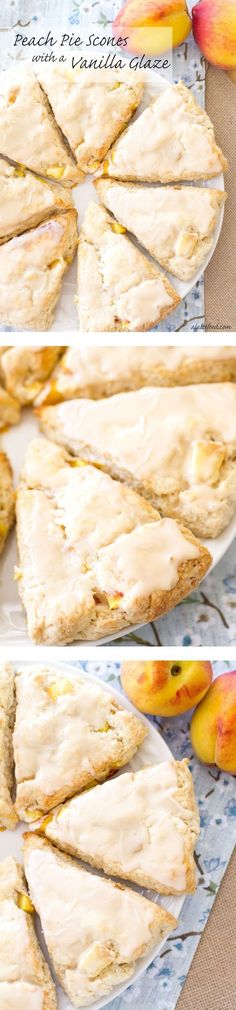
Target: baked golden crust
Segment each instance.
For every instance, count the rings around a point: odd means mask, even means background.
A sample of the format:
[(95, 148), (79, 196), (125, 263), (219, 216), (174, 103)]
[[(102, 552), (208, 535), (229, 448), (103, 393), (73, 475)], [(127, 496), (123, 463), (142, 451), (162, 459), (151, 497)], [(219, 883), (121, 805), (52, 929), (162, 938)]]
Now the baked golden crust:
[(119, 230), (120, 226), (112, 218), (101, 206), (91, 202), (86, 212), (80, 234), (78, 252), (78, 294), (77, 303), (81, 331), (143, 331), (151, 329), (178, 306), (180, 299), (165, 275), (137, 249), (135, 245)]
[(11, 795), (13, 783), (13, 758), (12, 735), (15, 713), (15, 704), (14, 671), (10, 664), (2, 664), (0, 668), (0, 824), (1, 828), (15, 829), (18, 820)]
[(61, 282), (64, 274), (74, 257), (77, 245), (77, 214), (75, 210), (70, 210), (64, 214), (59, 214), (33, 229), (11, 240), (0, 247), (0, 268), (2, 282), (0, 292), (0, 321), (19, 329), (47, 330), (52, 324), (55, 307), (61, 292)]
[(38, 73), (40, 84), (46, 93), (57, 122), (67, 138), (76, 158), (77, 163), (82, 172), (94, 172), (112, 144), (132, 116), (141, 99), (143, 91), (143, 81), (141, 77), (127, 68), (125, 73), (109, 70), (109, 74), (105, 71), (75, 69), (70, 70), (66, 66), (43, 64)]
[[(61, 853), (39, 836), (26, 833), (24, 837), (24, 855), (25, 869), (32, 898), (40, 915), (47, 946), (60, 982), (75, 1007), (90, 1005), (95, 999), (112, 991), (115, 985), (132, 976), (136, 960), (151, 950), (154, 944), (160, 942), (176, 925), (176, 920), (164, 909), (122, 885), (89, 873), (69, 857)], [(63, 914), (63, 893), (65, 893), (67, 905), (67, 916), (64, 922), (63, 939), (59, 938), (58, 929), (59, 916)], [(56, 906), (56, 913), (53, 917), (53, 905), (48, 902), (47, 884), (50, 878), (50, 893)]]
[(199, 833), (199, 817), (195, 799), (192, 778), (186, 762), (171, 761), (134, 772), (128, 772), (71, 800), (53, 812), (42, 827), (43, 834), (59, 848), (77, 857), (108, 874), (125, 879), (164, 894), (192, 893), (196, 886), (193, 853), (195, 842)]
[(15, 516), (15, 494), (13, 486), (13, 478), (11, 465), (5, 453), (0, 453), (0, 555), (2, 552), (10, 530), (14, 522)]
[(41, 666), (18, 669), (16, 679), (17, 711), (13, 742), (17, 784), (16, 807), (20, 818), (29, 822), (40, 816), (40, 812), (47, 812), (67, 797), (75, 794), (95, 781), (102, 781), (129, 761), (147, 734), (147, 729), (141, 720), (118, 704), (116, 700), (98, 684), (90, 684), (76, 672), (65, 677), (56, 668)]
[[(113, 480), (99, 469), (72, 459), (64, 450), (45, 440), (34, 440), (29, 449), (17, 498), (17, 531), (20, 559), (18, 589), (27, 612), (29, 633), (33, 641), (60, 644), (79, 639), (92, 640), (120, 630), (130, 625), (155, 619), (173, 607), (197, 585), (209, 567), (211, 556), (189, 531), (172, 520), (163, 520), (150, 504), (119, 482)], [(40, 545), (44, 541), (43, 553)]]
[(75, 398), (84, 398), (99, 399), (111, 396), (117, 393), (139, 389), (145, 386), (170, 386), (217, 382), (236, 381), (236, 348), (232, 347), (146, 347), (122, 346), (122, 356), (119, 347), (68, 347), (34, 402), (36, 406), (51, 405)]
[(109, 152), (103, 167), (104, 174), (118, 179), (166, 183), (174, 181), (203, 179), (211, 178), (228, 169), (227, 161), (220, 148), (216, 145), (213, 125), (206, 112), (198, 104), (193, 95), (183, 82), (166, 89), (117, 140)]
[[(2, 906), (0, 920), (0, 948), (2, 953), (1, 962), (1, 967), (5, 966), (5, 980), (2, 971), (0, 987), (8, 983), (12, 986), (23, 987), (20, 993), (16, 993), (16, 1006), (17, 1004), (17, 994), (20, 999), (20, 1006), (23, 1007), (23, 999), (27, 1000), (27, 1006), (31, 1006), (32, 993), (43, 990), (43, 1001), (42, 1010), (57, 1010), (56, 992), (46, 960), (43, 956), (35, 933), (32, 915), (19, 907), (19, 896), (25, 896), (28, 900), (28, 893), (22, 867), (11, 856), (0, 863), (0, 901)], [(11, 935), (12, 946), (4, 941), (4, 929), (7, 930), (7, 938)]]
[[(10, 392), (1, 386), (0, 387), (0, 430), (10, 425), (18, 423), (20, 418), (20, 411), (19, 404), (16, 398), (11, 395)], [(3, 373), (2, 369), (3, 353), (1, 359), (1, 380), (4, 381)]]

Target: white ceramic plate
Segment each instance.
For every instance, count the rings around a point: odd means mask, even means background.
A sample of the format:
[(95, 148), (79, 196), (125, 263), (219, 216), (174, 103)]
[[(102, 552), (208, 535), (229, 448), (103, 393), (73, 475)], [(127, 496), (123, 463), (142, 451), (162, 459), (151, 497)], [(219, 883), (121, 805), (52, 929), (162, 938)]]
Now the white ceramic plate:
[[(6, 547), (0, 560), (0, 642), (23, 645), (30, 645), (27, 629), (24, 609), (19, 599), (17, 584), (13, 579), (14, 566), (18, 561), (15, 530), (13, 529), (8, 539)], [(34, 437), (39, 435), (38, 423), (31, 410), (23, 409), (22, 418), (18, 425), (10, 428), (2, 437), (1, 442), (2, 448), (8, 453), (14, 472), (14, 483), (16, 487), (25, 457), (27, 446)], [(213, 557), (212, 568), (218, 563), (230, 545), (236, 535), (236, 515), (223, 533), (214, 540), (203, 541), (209, 549)], [(143, 626), (143, 622), (131, 627), (126, 627), (123, 631), (117, 632), (98, 641), (91, 641), (92, 646), (106, 644), (131, 632)], [(75, 643), (83, 647), (83, 642)], [(89, 641), (84, 644), (89, 645)]]
[[(172, 756), (171, 752), (159, 733), (144, 716), (138, 713), (139, 717), (149, 729), (149, 734), (129, 764), (125, 766), (125, 770), (137, 770), (149, 764), (157, 764), (163, 761), (171, 760)], [(112, 998), (121, 994), (130, 984), (135, 982), (159, 953), (164, 945), (165, 941), (158, 945), (154, 945), (152, 951), (145, 957), (139, 959), (136, 963), (136, 967), (133, 976), (126, 982), (115, 987), (109, 995), (91, 1004), (91, 1010), (100, 1010), (109, 1003)], [(21, 835), (26, 828), (26, 824), (20, 824), (16, 831), (6, 831), (0, 834), (0, 859), (2, 860), (11, 854), (22, 862), (21, 843)], [(162, 897), (149, 890), (139, 888), (134, 885), (130, 885), (136, 891), (161, 904), (178, 919), (184, 902), (184, 897)], [(136, 710), (125, 697), (104, 682), (101, 682), (101, 686), (116, 698), (121, 705), (137, 714)], [(59, 985), (57, 986), (58, 1006), (59, 1010), (73, 1010), (72, 1005)], [(75, 667), (62, 663), (52, 663), (62, 672), (75, 671)], [(42, 936), (39, 920), (37, 920), (37, 932), (45, 955), (46, 949)], [(81, 674), (91, 682), (97, 683), (97, 679), (91, 675), (85, 674), (81, 669)], [(87, 868), (91, 871), (89, 865)]]
[[(73, 299), (76, 292), (77, 278), (76, 258), (64, 279), (61, 297), (57, 307), (55, 318), (52, 328), (53, 331), (78, 330), (78, 318)], [(169, 273), (166, 274), (180, 297), (184, 299), (197, 282), (207, 266), (213, 254), (218, 241), (223, 221), (224, 207), (222, 207), (215, 232), (213, 244), (205, 259), (204, 263), (188, 282), (181, 281)], [(74, 202), (78, 211), (79, 223), (80, 228), (86, 209), (91, 201), (100, 202), (92, 181), (92, 177), (87, 176), (84, 183), (72, 189)], [(134, 118), (138, 118), (140, 114), (149, 105), (150, 101), (171, 85), (164, 77), (152, 71), (147, 73), (143, 99)], [(221, 174), (205, 183), (198, 182), (198, 185), (208, 185), (224, 191), (224, 177), (222, 172)], [(143, 249), (132, 237), (135, 243), (143, 253)], [(146, 253), (149, 259), (152, 258)]]

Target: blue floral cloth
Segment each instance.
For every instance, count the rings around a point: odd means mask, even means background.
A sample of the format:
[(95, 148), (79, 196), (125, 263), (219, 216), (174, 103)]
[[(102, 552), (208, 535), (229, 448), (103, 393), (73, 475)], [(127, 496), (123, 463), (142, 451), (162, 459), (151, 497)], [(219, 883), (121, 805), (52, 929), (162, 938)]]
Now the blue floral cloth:
[[(234, 847), (236, 836), (236, 801), (235, 778), (218, 770), (215, 766), (202, 766), (193, 755), (189, 735), (190, 712), (183, 716), (167, 719), (153, 718), (149, 720), (158, 728), (176, 759), (188, 758), (193, 776), (197, 800), (200, 810), (201, 830), (196, 849), (196, 860), (198, 880), (198, 886), (195, 894), (186, 898), (176, 930), (168, 939), (161, 953), (136, 983), (128, 987), (124, 994), (108, 1004), (108, 1010), (155, 1010), (174, 1010), (189, 970), (190, 965), (213, 905), (215, 897)], [(83, 661), (78, 665), (88, 672), (113, 685), (121, 691), (119, 676), (120, 663), (116, 662), (91, 662)], [(217, 662), (213, 664), (215, 676), (234, 668), (231, 662)]]

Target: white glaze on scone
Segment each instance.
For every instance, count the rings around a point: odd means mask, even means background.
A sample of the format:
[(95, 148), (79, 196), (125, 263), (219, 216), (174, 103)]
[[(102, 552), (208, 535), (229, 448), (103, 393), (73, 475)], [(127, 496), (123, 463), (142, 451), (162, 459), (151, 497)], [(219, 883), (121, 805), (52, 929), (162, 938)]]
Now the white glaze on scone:
[(17, 708), (14, 736), (14, 754), (16, 770), (17, 791), (16, 804), (21, 816), (30, 822), (33, 809), (49, 810), (58, 802), (57, 797), (65, 798), (82, 789), (95, 779), (102, 780), (114, 769), (128, 761), (146, 734), (141, 721), (117, 705), (116, 701), (98, 685), (92, 685), (75, 673), (67, 677), (52, 667), (41, 667), (35, 669), (19, 669), (16, 676)]
[(120, 224), (134, 234), (139, 241), (164, 268), (183, 280), (189, 280), (203, 262), (213, 243), (214, 232), (221, 207), (226, 199), (225, 193), (208, 187), (185, 186), (173, 187), (146, 187), (105, 179), (99, 179), (96, 184), (96, 188), (102, 201), (108, 210), (112, 212)]
[(112, 989), (117, 982), (133, 974), (136, 958), (149, 951), (153, 944), (160, 942), (177, 923), (166, 911), (135, 892), (109, 880), (87, 872), (77, 863), (59, 853), (42, 839), (27, 834), (25, 845), (25, 869), (32, 899), (40, 915), (46, 942), (60, 981), (75, 1007), (86, 1005)]
[(114, 221), (103, 207), (91, 202), (86, 212), (80, 235), (78, 253), (78, 292), (77, 303), (81, 329), (98, 331), (127, 330), (135, 331), (146, 330), (157, 324), (165, 316), (176, 307), (179, 301), (178, 295), (165, 276), (156, 265), (148, 260), (125, 235), (115, 231)]
[(192, 383), (236, 380), (236, 347), (148, 347), (128, 346), (122, 347), (122, 355), (119, 347), (105, 347), (91, 346), (78, 348), (73, 346), (68, 348), (36, 400), (37, 406), (44, 403), (53, 404), (64, 400), (87, 397), (97, 399), (117, 393), (152, 385), (161, 386), (187, 385)]
[(101, 636), (126, 625), (165, 612), (191, 587), (199, 581), (209, 564), (210, 556), (188, 532), (171, 519), (162, 519), (150, 505), (124, 485), (81, 460), (74, 460), (53, 443), (38, 439), (29, 446), (17, 499), (17, 530), (20, 555), (20, 567), (17, 573), (19, 591), (27, 611), (29, 631), (34, 640), (58, 643), (75, 639)]
[(80, 168), (85, 172), (94, 172), (110, 146), (131, 117), (142, 97), (143, 83), (142, 75), (128, 69), (123, 71), (87, 69), (71, 69), (66, 65), (42, 64), (38, 72), (39, 80), (48, 98), (57, 122), (68, 140)]
[(166, 88), (163, 92), (121, 136), (110, 151), (104, 166), (106, 173), (115, 178), (132, 180), (169, 182), (187, 179), (211, 178), (227, 168), (227, 162), (222, 153), (215, 143), (214, 128), (204, 109), (200, 108), (189, 89), (180, 81), (177, 85)]
[(186, 764), (171, 761), (120, 775), (111, 782), (107, 782), (74, 798), (54, 812), (45, 829), (46, 836), (61, 848), (105, 871), (166, 893), (179, 893), (193, 889), (195, 876), (193, 856), (193, 850), (198, 831), (198, 818), (190, 775)]
[(84, 454), (87, 458), (102, 465), (116, 477), (123, 479), (142, 493), (167, 515), (176, 515), (191, 526), (195, 533), (217, 535), (233, 515), (236, 497), (236, 468), (235, 459), (236, 437), (236, 388), (234, 383), (215, 383), (202, 385), (168, 388), (147, 387), (135, 392), (122, 393), (96, 402), (89, 400), (75, 400), (41, 409), (41, 424), (46, 434), (73, 452)]

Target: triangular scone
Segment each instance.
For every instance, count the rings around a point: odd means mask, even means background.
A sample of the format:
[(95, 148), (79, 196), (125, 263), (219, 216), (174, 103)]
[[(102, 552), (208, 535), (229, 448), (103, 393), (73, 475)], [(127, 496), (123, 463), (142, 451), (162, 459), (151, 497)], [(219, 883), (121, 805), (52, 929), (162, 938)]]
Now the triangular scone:
[(165, 894), (192, 893), (195, 889), (195, 865), (193, 855), (194, 846), (199, 832), (199, 819), (194, 794), (192, 779), (186, 763), (170, 761), (141, 769), (136, 772), (127, 772), (106, 783), (75, 797), (52, 814), (42, 827), (47, 837), (59, 847), (109, 874), (123, 878)]
[(108, 175), (120, 179), (154, 182), (168, 182), (182, 180), (191, 180), (214, 177), (229, 167), (221, 149), (216, 145), (213, 125), (205, 111), (200, 107), (189, 89), (180, 81), (177, 85), (166, 88), (154, 102), (128, 127), (108, 153), (104, 168)]
[(123, 346), (121, 355), (120, 347), (91, 346), (77, 347), (68, 347), (35, 400), (37, 406), (43, 404), (55, 404), (61, 401), (85, 397), (96, 399), (113, 395), (119, 392), (139, 389), (143, 386), (170, 386), (212, 382), (236, 381), (236, 347), (204, 347), (200, 346), (190, 347), (153, 347)]
[(29, 65), (20, 64), (15, 61), (13, 67), (1, 73), (0, 80), (1, 133), (0, 142), (0, 154), (40, 174), (69, 186), (74, 186), (82, 177), (72, 156), (55, 121), (47, 99)]
[(206, 187), (185, 186), (163, 187), (139, 186), (106, 179), (98, 179), (95, 185), (101, 199), (106, 208), (113, 213), (120, 224), (130, 231), (147, 250), (162, 266), (180, 279), (189, 280), (202, 264), (213, 243), (215, 229), (221, 208), (226, 198), (226, 193)]
[(13, 524), (15, 515), (15, 496), (13, 484), (13, 477), (11, 465), (6, 454), (0, 451), (0, 555), (2, 552), (9, 532)]
[(57, 1010), (57, 1002), (55, 989), (48, 966), (39, 946), (33, 923), (33, 907), (28, 895), (23, 871), (21, 866), (11, 856), (0, 863), (0, 939), (1, 961), (0, 984), (0, 1002), (1, 1010)]
[(18, 668), (16, 675), (16, 688), (17, 708), (13, 742), (17, 791), (16, 796), (16, 808), (21, 818), (28, 821), (40, 817), (40, 811), (47, 812), (59, 802), (97, 781), (102, 781), (129, 761), (147, 734), (147, 728), (140, 719), (118, 704), (116, 699), (97, 682), (90, 683), (76, 671), (66, 673), (52, 666), (45, 666), (37, 664), (35, 668)]
[[(10, 425), (18, 424), (20, 417), (20, 406), (16, 398), (10, 394), (11, 393), (1, 386), (0, 387), (0, 430)], [(2, 358), (1, 360), (1, 373), (2, 373)], [(1, 377), (3, 380), (3, 373)]]
[(132, 976), (137, 959), (146, 954), (162, 941), (177, 924), (175, 918), (163, 908), (132, 890), (103, 877), (88, 872), (68, 856), (64, 855), (39, 836), (27, 833), (24, 837), (24, 864), (31, 897), (40, 917), (47, 946), (57, 977), (74, 1007), (91, 1005), (93, 1001), (112, 991), (114, 987)]
[(29, 634), (34, 642), (60, 645), (79, 639), (92, 640), (118, 631), (130, 625), (155, 619), (173, 607), (197, 585), (209, 567), (210, 554), (187, 530), (171, 519), (162, 519), (149, 503), (125, 486), (94, 467), (68, 456), (65, 451), (45, 440), (37, 439), (29, 446), (17, 499), (17, 530), (20, 558), (20, 566), (17, 572), (19, 592), (27, 613)]
[(30, 228), (34, 227), (54, 213), (68, 209), (72, 206), (71, 193), (61, 186), (46, 182), (23, 168), (18, 168), (9, 163), (4, 159), (0, 157), (0, 245), (10, 238), (23, 232)]
[(18, 819), (14, 806), (11, 795), (13, 783), (13, 758), (12, 735), (15, 713), (15, 678), (14, 671), (11, 665), (7, 663), (2, 663), (0, 667), (0, 827), (2, 831), (4, 828), (15, 829)]
[(123, 233), (121, 226), (117, 224), (104, 208), (92, 202), (86, 212), (80, 234), (78, 254), (78, 310), (81, 331), (113, 331), (117, 330), (138, 331), (148, 330), (156, 325), (177, 306), (180, 300), (178, 295), (165, 276), (154, 263), (149, 261)]
[(13, 394), (21, 405), (32, 403), (42, 390), (43, 385), (48, 378), (63, 351), (63, 347), (54, 345), (42, 347), (43, 346), (25, 347), (16, 345), (9, 348), (3, 354), (1, 360), (1, 368), (6, 388), (9, 394)]
[(69, 69), (64, 65), (43, 64), (39, 69), (38, 76), (40, 83), (48, 98), (57, 122), (66, 137), (75, 156), (79, 167), (83, 172), (94, 172), (111, 145), (127, 123), (140, 102), (143, 91), (143, 81), (142, 76), (127, 68), (124, 72), (110, 70), (106, 71), (93, 69)]
[(102, 466), (115, 478), (122, 480), (146, 498), (165, 515), (175, 517), (189, 525), (196, 535), (216, 537), (228, 523), (234, 514), (236, 499), (236, 387), (233, 383), (216, 383), (172, 388), (147, 387), (133, 392), (126, 392), (96, 402), (80, 399), (38, 409), (42, 429), (47, 436), (65, 447), (71, 452), (83, 456), (91, 462)]
[(52, 325), (55, 307), (61, 292), (61, 282), (64, 274), (73, 259), (77, 245), (77, 215), (75, 209), (62, 214), (58, 214), (36, 228), (11, 240), (0, 247), (0, 322), (18, 329), (46, 330)]

